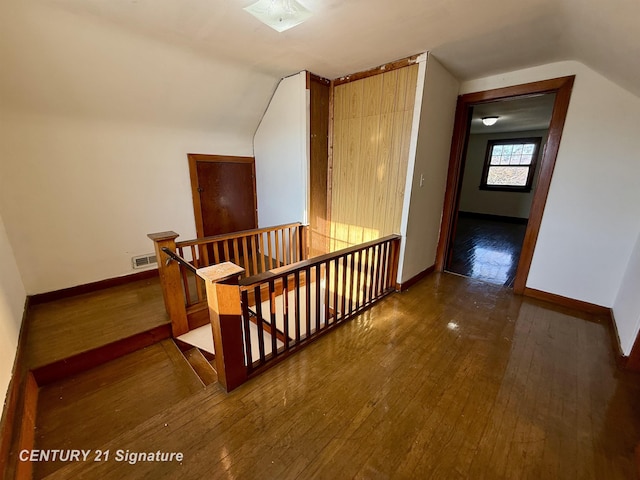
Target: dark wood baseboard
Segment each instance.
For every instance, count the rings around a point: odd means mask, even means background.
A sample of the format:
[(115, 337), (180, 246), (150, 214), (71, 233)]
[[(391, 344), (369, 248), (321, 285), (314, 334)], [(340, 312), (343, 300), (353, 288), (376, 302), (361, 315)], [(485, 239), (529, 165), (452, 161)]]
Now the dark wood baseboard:
[(38, 385), (43, 386), (71, 375), (85, 371), (115, 359), (159, 342), (165, 339), (171, 338), (171, 325), (167, 323), (146, 331), (76, 355), (33, 370), (33, 374)]
[[(8, 471), (17, 467), (10, 457), (12, 448), (19, 444), (21, 438), (27, 438), (23, 432), (28, 432), (28, 428), (22, 426), (29, 417), (35, 419), (35, 411), (26, 407), (27, 400), (32, 401), (33, 393), (29, 387), (34, 387), (28, 381), (29, 376), (24, 359), (25, 357), (27, 333), (27, 314), (30, 303), (30, 298), (26, 297), (12, 374), (0, 423), (0, 478), (12, 478)], [(29, 476), (15, 478), (31, 478)], [(35, 385), (36, 393), (37, 398), (37, 385)]]
[(432, 265), (423, 271), (419, 273), (413, 277), (404, 282), (396, 284), (396, 291), (405, 291), (427, 276), (435, 271), (435, 265)]
[(461, 217), (481, 219), (509, 223), (526, 225), (528, 223), (528, 219), (526, 218), (507, 216), (497, 215), (484, 213), (472, 212), (461, 211), (457, 214)]
[(25, 394), (20, 390), (24, 383), (19, 372), (15, 366), (18, 362), (14, 361), (14, 369), (7, 393), (6, 399), (0, 423), (0, 478), (10, 478), (7, 471), (9, 464), (9, 458), (13, 439), (21, 430), (19, 426), (20, 411), (19, 407), (21, 398)]
[(617, 367), (624, 370), (630, 370), (640, 372), (640, 357), (638, 362), (632, 362), (623, 352), (613, 310), (610, 308), (558, 295), (529, 288), (525, 288), (524, 295), (558, 305), (601, 317), (604, 320), (610, 335), (612, 349)]
[[(32, 450), (35, 445), (36, 418), (39, 389), (32, 373), (30, 372), (26, 375), (24, 399), (22, 403), (22, 410), (19, 434), (16, 452), (24, 450)], [(15, 466), (15, 478), (20, 479), (32, 478), (33, 466), (31, 462), (24, 462), (14, 458)]]
[(526, 296), (534, 298), (565, 307), (591, 314), (609, 317), (611, 316), (611, 310), (610, 308), (566, 297), (526, 287), (523, 293)]
[(0, 423), (0, 478), (10, 478), (7, 471), (9, 464), (9, 459), (12, 441), (16, 432), (21, 430), (17, 427), (19, 414), (18, 408), (21, 395), (20, 388), (21, 385), (20, 376), (15, 374), (14, 370), (7, 394), (2, 415), (2, 419)]
[(615, 357), (616, 364), (618, 368), (626, 370), (631, 369), (629, 365), (629, 358), (623, 352), (622, 347), (613, 309), (609, 309), (609, 314), (607, 317), (608, 323), (608, 327), (610, 335), (612, 345), (612, 349), (614, 353)]
[(49, 292), (29, 296), (30, 303), (34, 305), (71, 297), (104, 289), (118, 286), (141, 280), (153, 278), (158, 276), (158, 269), (152, 269), (132, 274), (103, 280)]

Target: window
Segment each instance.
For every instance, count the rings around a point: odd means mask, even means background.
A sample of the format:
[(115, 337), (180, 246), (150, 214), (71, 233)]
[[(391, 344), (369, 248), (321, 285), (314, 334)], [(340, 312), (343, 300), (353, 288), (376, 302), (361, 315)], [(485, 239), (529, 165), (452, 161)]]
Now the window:
[(480, 187), (484, 190), (509, 191), (529, 192), (532, 185), (541, 137), (521, 138), (505, 140), (493, 140), (488, 142), (485, 162)]

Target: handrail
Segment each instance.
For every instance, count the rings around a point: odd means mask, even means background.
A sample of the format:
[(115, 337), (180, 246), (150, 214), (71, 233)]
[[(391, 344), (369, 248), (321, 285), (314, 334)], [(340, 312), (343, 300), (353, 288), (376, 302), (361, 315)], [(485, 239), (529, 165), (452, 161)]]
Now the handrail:
[(293, 263), (292, 264), (277, 268), (255, 275), (241, 279), (239, 283), (241, 288), (246, 289), (259, 283), (263, 283), (290, 275), (310, 267), (315, 267), (315, 266), (337, 258), (361, 251), (373, 246), (393, 240), (399, 240), (403, 237), (397, 234), (393, 234), (364, 243), (342, 249), (334, 252)]
[(239, 280), (244, 268), (229, 262), (198, 270), (198, 276), (205, 281), (209, 314), (216, 353), (216, 363), (219, 382), (229, 391), (346, 322), (395, 290), (401, 238), (398, 234), (385, 237), (308, 260), (301, 261)]
[(162, 247), (161, 249), (164, 253), (170, 257), (169, 261), (173, 260), (176, 261), (192, 272), (197, 274), (197, 269), (189, 262), (166, 247)]
[(186, 247), (204, 245), (209, 243), (235, 239), (241, 237), (255, 235), (271, 231), (304, 226), (301, 222), (294, 222), (296, 223), (285, 224), (269, 227), (265, 227), (257, 229), (253, 229), (212, 236), (196, 238), (196, 239), (175, 242), (177, 247)]
[(247, 375), (251, 377), (274, 363), (277, 359), (285, 357), (351, 318), (395, 290), (401, 235), (390, 235), (378, 239), (242, 279), (237, 284), (241, 299), (242, 311), (244, 356)]
[[(155, 243), (155, 249), (166, 308), (172, 321), (173, 335), (178, 336), (209, 321), (204, 282), (196, 273), (198, 269), (225, 262), (233, 262), (245, 269), (241, 276), (245, 277), (306, 259), (308, 255), (308, 227), (298, 221), (278, 226), (247, 230), (177, 242), (178, 233), (171, 231), (160, 232), (147, 235)], [(163, 262), (165, 258), (172, 259), (167, 263)]]

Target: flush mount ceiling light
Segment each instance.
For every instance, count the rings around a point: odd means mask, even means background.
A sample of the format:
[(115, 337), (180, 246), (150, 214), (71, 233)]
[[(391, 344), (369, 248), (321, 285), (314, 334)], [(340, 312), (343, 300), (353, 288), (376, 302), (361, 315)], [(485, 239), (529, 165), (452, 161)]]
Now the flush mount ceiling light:
[(486, 126), (491, 126), (495, 124), (498, 121), (499, 117), (497, 116), (491, 116), (487, 117), (483, 117), (482, 120), (483, 124)]
[(309, 10), (295, 0), (260, 0), (250, 6), (243, 9), (257, 18), (257, 19), (279, 32), (287, 30), (305, 21), (312, 15)]

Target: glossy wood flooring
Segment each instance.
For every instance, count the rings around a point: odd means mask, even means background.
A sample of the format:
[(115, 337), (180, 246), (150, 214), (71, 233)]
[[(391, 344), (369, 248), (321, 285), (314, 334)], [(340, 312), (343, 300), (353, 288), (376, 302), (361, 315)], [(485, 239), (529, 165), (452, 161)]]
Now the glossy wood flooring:
[(156, 277), (73, 297), (30, 306), (29, 311), (29, 331), (27, 337), (26, 361), (29, 368), (40, 367), (145, 331), (169, 323), (158, 278)]
[(527, 225), (459, 215), (451, 257), (447, 270), (464, 276), (511, 287), (513, 284)]
[[(202, 390), (203, 386), (172, 340), (166, 340), (143, 350), (130, 354), (89, 371), (78, 374), (59, 382), (40, 388), (38, 402), (37, 425), (35, 449), (79, 448), (95, 450), (101, 448), (105, 440), (127, 432), (146, 420)], [(63, 465), (56, 462), (34, 463), (34, 478), (43, 478)]]
[[(43, 389), (38, 414), (38, 435), (51, 448), (100, 448), (112, 451), (110, 461), (67, 464), (46, 478), (261, 479), (426, 478), (517, 479), (636, 479), (633, 450), (640, 439), (639, 377), (616, 370), (608, 330), (601, 319), (513, 295), (508, 289), (448, 274), (429, 276), (404, 293), (391, 295), (368, 311), (228, 395), (214, 385), (192, 392), (192, 385), (176, 393), (176, 380), (169, 369), (162, 375), (131, 377), (127, 357)], [(183, 462), (132, 464), (114, 461), (115, 450), (183, 452)], [(144, 360), (149, 370), (167, 361), (165, 356), (152, 354)], [(138, 360), (145, 351), (132, 354)]]

